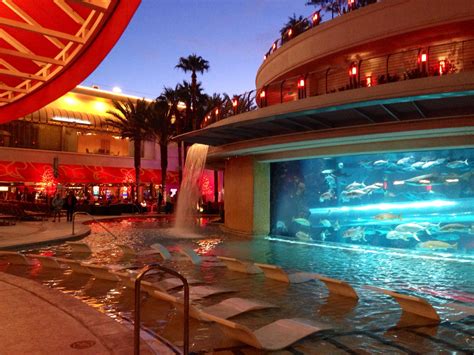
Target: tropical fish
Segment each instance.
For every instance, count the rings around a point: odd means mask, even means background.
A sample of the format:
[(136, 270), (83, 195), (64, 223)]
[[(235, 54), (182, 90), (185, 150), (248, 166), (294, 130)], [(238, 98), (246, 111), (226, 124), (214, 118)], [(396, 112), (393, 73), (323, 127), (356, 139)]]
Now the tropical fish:
[(302, 231), (298, 231), (295, 235), (297, 238), (298, 239), (304, 241), (309, 241), (311, 240), (311, 236), (309, 234)]
[(307, 219), (303, 218), (294, 218), (293, 221), (294, 222), (303, 226), (310, 227), (311, 225), (311, 224)]
[(339, 169), (343, 169), (344, 167), (344, 163), (343, 162), (339, 162), (337, 165)]
[(412, 168), (417, 169), (421, 168), (426, 162), (424, 161), (419, 161), (417, 162), (416, 162), (412, 164), (411, 165)]
[(344, 190), (341, 194), (341, 197), (347, 199), (361, 198), (363, 196), (367, 194), (368, 193), (362, 190), (358, 189), (357, 190), (345, 191)]
[(412, 156), (407, 156), (409, 157), (405, 157), (398, 160), (396, 164), (400, 166), (401, 165), (406, 165), (411, 163), (414, 159), (414, 157)]
[(420, 240), (416, 234), (417, 233), (407, 232), (401, 232), (394, 230), (387, 232), (386, 237), (388, 239), (395, 240), (400, 239), (408, 242), (411, 237), (417, 241), (421, 241)]
[(466, 159), (463, 161), (459, 160), (447, 162), (446, 167), (451, 168), (449, 169), (463, 168), (467, 166), (469, 166), (468, 159)]
[(375, 191), (382, 189), (383, 185), (383, 183), (374, 183), (374, 184), (367, 186), (361, 189), (363, 191), (368, 192), (366, 193), (370, 194)]
[(439, 228), (439, 232), (466, 232), (470, 229), (469, 228), (467, 225), (456, 223), (452, 223), (454, 224), (448, 224), (444, 225)]
[(427, 169), (433, 166), (437, 166), (442, 164), (447, 159), (442, 158), (431, 161), (428, 161), (424, 163), (421, 167), (423, 169)]
[(362, 240), (363, 241), (367, 241), (365, 238), (365, 228), (358, 226), (359, 227), (354, 227), (347, 229), (349, 230), (344, 231), (342, 237), (345, 238), (349, 238), (353, 241), (358, 241)]
[(367, 186), (363, 183), (359, 183), (354, 181), (354, 182), (346, 186), (345, 189), (346, 191), (350, 191), (360, 189), (365, 187)]
[(379, 220), (391, 220), (396, 219), (400, 220), (402, 219), (402, 215), (400, 214), (385, 213), (381, 213), (374, 216), (374, 219)]
[(328, 191), (320, 195), (319, 201), (322, 202), (330, 200), (335, 198), (335, 194), (334, 194), (333, 190), (328, 190)]
[(333, 227), (334, 231), (338, 231), (340, 229), (340, 225), (338, 221), (338, 219), (333, 225)]
[(332, 174), (334, 171), (334, 169), (326, 169), (320, 172), (325, 175), (330, 174)]
[(387, 160), (378, 160), (374, 162), (373, 161), (373, 166), (376, 167), (384, 167), (388, 165), (389, 163), (389, 161)]
[(287, 232), (287, 228), (285, 222), (281, 221), (277, 221), (276, 225), (276, 229), (282, 232)]
[(334, 177), (335, 176), (329, 175), (325, 175), (325, 180), (329, 187), (335, 187), (336, 185), (336, 181)]
[(425, 174), (427, 175), (422, 175), (418, 176), (405, 180), (404, 181), (405, 184), (413, 186), (419, 186), (436, 185), (440, 185), (445, 183), (445, 182), (441, 177), (440, 175), (436, 174)]
[(423, 242), (418, 244), (417, 247), (425, 249), (430, 249), (434, 250), (441, 249), (456, 249), (458, 245), (457, 243), (451, 244), (441, 241), (434, 240), (430, 240), (430, 241)]
[(326, 219), (322, 219), (324, 220), (320, 220), (320, 224), (324, 226), (324, 227), (328, 227), (328, 228), (332, 226), (330, 225), (332, 225), (330, 221)]
[(424, 230), (429, 234), (430, 234), (426, 227), (416, 223), (404, 223), (406, 224), (401, 224), (396, 226), (395, 229), (395, 231), (401, 232), (416, 233)]

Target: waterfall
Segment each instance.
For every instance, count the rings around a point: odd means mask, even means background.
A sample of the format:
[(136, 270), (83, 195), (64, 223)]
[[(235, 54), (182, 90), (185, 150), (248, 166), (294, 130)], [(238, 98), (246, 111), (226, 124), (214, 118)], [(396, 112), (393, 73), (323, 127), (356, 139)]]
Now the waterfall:
[(175, 228), (180, 231), (190, 231), (194, 225), (194, 218), (201, 193), (199, 188), (200, 184), (199, 183), (203, 173), (207, 156), (208, 146), (201, 144), (193, 144), (188, 151), (183, 173), (183, 179), (178, 194)]

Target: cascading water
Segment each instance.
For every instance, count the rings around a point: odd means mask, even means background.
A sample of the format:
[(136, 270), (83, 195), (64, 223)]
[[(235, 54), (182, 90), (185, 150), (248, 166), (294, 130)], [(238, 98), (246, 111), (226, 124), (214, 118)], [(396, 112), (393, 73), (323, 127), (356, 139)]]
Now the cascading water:
[(175, 229), (181, 232), (184, 231), (190, 231), (194, 224), (194, 217), (201, 193), (199, 188), (200, 184), (199, 183), (203, 173), (207, 156), (208, 146), (201, 144), (193, 144), (188, 151), (183, 173), (183, 180), (178, 195)]

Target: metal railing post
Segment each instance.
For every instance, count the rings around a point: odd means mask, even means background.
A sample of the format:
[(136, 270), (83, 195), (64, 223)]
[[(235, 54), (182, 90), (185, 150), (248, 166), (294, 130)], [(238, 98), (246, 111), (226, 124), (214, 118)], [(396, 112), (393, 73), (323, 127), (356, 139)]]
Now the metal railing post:
[(178, 272), (174, 270), (163, 266), (159, 264), (150, 264), (141, 269), (135, 281), (135, 298), (134, 303), (135, 307), (134, 322), (134, 355), (140, 355), (140, 327), (141, 317), (140, 312), (141, 308), (140, 295), (141, 282), (144, 276), (150, 271), (154, 269), (158, 269), (177, 277), (183, 282), (184, 292), (184, 319), (183, 342), (183, 355), (189, 355), (189, 286), (186, 278), (184, 277)]
[(116, 239), (117, 239), (117, 236), (113, 233), (99, 221), (89, 213), (88, 212), (84, 212), (80, 211), (79, 212), (75, 212), (73, 213), (72, 222), (72, 235), (75, 235), (75, 219), (76, 215), (80, 214), (89, 216), (90, 217), (105, 230)]

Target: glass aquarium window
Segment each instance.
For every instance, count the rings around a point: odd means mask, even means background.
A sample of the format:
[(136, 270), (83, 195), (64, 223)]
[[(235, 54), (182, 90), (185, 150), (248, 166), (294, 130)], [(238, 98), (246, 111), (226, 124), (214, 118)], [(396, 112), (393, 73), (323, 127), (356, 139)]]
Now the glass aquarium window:
[(360, 247), (397, 248), (416, 253), (461, 254), (474, 256), (474, 154), (474, 149), (446, 149), (429, 151), (371, 154), (326, 158), (318, 158), (284, 162), (271, 163), (271, 234), (304, 242), (333, 245), (343, 244)]

